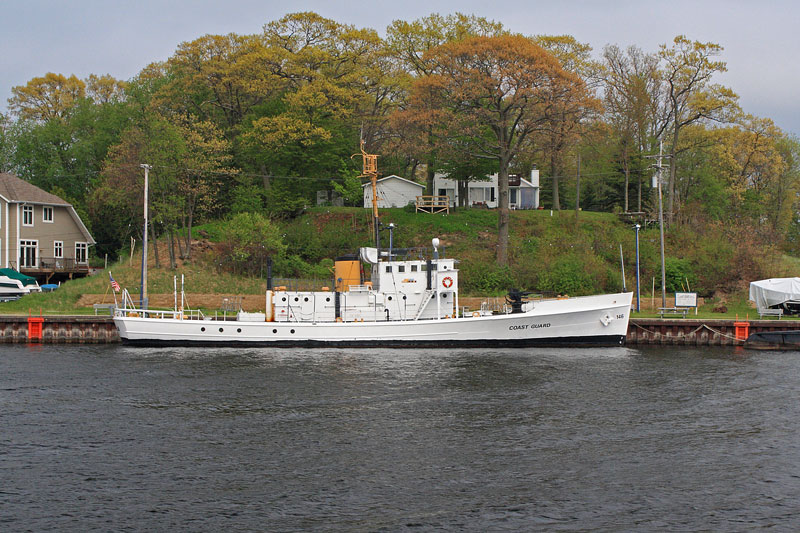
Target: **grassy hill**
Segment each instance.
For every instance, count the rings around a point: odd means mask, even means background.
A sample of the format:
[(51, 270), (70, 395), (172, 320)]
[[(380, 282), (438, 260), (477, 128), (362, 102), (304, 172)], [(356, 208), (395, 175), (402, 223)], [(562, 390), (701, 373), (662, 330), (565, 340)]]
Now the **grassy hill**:
[[(635, 289), (635, 232), (632, 225), (609, 213), (581, 212), (576, 220), (574, 211), (515, 211), (511, 213), (510, 264), (504, 268), (495, 263), (497, 211), (482, 209), (460, 209), (448, 215), (415, 213), (407, 209), (380, 210), (383, 224), (394, 223), (394, 247), (403, 248), (430, 246), (431, 237), (439, 237), (443, 255), (459, 259), (461, 296), (497, 296), (514, 287), (550, 294), (579, 295), (622, 290), (620, 244), (623, 250), (627, 290)], [(730, 310), (747, 312), (745, 288), (750, 280), (794, 274), (798, 260), (786, 257), (752, 237), (731, 235), (734, 230), (704, 226), (701, 232), (684, 227), (671, 230), (667, 239), (667, 292), (685, 289), (697, 291), (713, 304), (725, 303)], [(362, 208), (310, 208), (303, 216), (280, 223), (288, 255), (276, 263), (275, 276), (316, 278), (320, 285), (329, 283), (332, 258), (372, 245), (371, 212)], [(174, 276), (186, 275), (186, 291), (196, 299), (189, 304), (210, 308), (225, 295), (260, 295), (266, 287), (265, 278), (235, 276), (225, 271), (214, 251), (225, 222), (220, 221), (197, 227), (194, 234), (198, 238), (192, 262), (181, 263), (177, 269), (155, 268), (153, 252), (149, 253), (149, 290), (152, 305), (170, 305)], [(67, 314), (92, 312), (91, 302), (112, 302), (107, 271), (93, 277), (67, 282), (54, 293), (27, 296), (19, 301), (0, 304), (0, 313), (42, 312)], [(657, 226), (648, 226), (640, 232), (640, 262), (642, 298), (660, 294), (659, 232)], [(140, 279), (140, 253), (123, 252), (121, 260), (110, 267), (116, 280), (137, 298)], [(383, 247), (388, 246), (388, 230), (382, 231)], [(162, 242), (162, 264), (167, 255)]]

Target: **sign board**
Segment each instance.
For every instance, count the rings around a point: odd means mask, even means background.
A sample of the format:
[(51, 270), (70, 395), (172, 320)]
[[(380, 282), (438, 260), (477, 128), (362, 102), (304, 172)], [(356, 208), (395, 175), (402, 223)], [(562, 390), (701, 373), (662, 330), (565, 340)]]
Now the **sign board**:
[(697, 307), (697, 293), (691, 292), (675, 292), (675, 307)]

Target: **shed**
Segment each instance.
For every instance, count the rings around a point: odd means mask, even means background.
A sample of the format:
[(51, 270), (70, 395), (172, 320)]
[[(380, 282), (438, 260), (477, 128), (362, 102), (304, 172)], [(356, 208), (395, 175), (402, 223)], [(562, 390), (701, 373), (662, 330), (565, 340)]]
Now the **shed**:
[[(403, 207), (416, 201), (416, 197), (422, 195), (426, 186), (395, 175), (391, 175), (377, 180), (378, 208)], [(368, 182), (362, 185), (363, 190), (364, 208), (372, 208), (373, 193), (371, 183)]]

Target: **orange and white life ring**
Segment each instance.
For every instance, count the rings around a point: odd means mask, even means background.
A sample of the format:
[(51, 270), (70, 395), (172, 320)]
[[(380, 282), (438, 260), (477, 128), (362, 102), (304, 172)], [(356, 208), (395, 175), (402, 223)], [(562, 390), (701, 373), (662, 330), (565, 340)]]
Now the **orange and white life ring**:
[(452, 287), (453, 283), (453, 279), (450, 277), (448, 276), (443, 278), (442, 283), (445, 288), (448, 288)]

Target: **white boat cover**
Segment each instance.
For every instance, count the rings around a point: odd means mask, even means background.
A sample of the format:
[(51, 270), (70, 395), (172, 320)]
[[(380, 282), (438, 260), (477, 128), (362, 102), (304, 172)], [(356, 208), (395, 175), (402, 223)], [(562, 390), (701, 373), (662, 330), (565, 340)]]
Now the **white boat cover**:
[(755, 303), (757, 308), (764, 309), (779, 305), (788, 302), (800, 302), (800, 277), (795, 277), (791, 278), (774, 278), (750, 282), (749, 299)]

